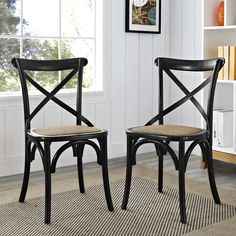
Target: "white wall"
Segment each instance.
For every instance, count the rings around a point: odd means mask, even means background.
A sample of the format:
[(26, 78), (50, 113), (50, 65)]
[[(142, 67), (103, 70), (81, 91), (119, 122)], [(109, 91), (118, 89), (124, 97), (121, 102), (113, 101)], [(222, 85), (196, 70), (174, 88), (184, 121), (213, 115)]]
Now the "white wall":
[[(173, 57), (191, 59), (201, 59), (202, 46), (202, 32), (201, 34), (202, 15), (201, 11), (202, 9), (201, 2), (203, 1), (197, 0), (170, 0), (170, 56)], [(179, 108), (178, 112), (175, 116), (171, 116), (171, 119), (178, 123), (183, 124), (187, 124), (199, 126), (200, 124), (200, 120), (197, 111), (192, 109), (192, 105), (193, 104), (189, 103)], [(170, 84), (170, 104), (177, 100), (183, 93), (178, 89), (176, 85)], [(200, 75), (196, 74), (193, 77), (194, 83), (192, 83), (191, 78), (182, 75), (182, 80), (186, 79), (190, 81), (185, 85), (190, 89), (200, 82)]]
[[(202, 0), (170, 0), (170, 56), (175, 58), (192, 59), (201, 59), (202, 55)], [(174, 115), (169, 116), (171, 123), (175, 123), (188, 125), (197, 127), (201, 127), (201, 117), (196, 109), (190, 101), (177, 109)], [(180, 73), (180, 79), (185, 80), (185, 84), (189, 90), (195, 88), (201, 81), (201, 75), (197, 73), (191, 77), (188, 75), (184, 75)], [(183, 94), (179, 88), (175, 85), (170, 83), (169, 86), (169, 91), (171, 95), (169, 100), (170, 104), (175, 103), (178, 99), (183, 97)], [(200, 153), (200, 149), (196, 148), (193, 153), (197, 155), (201, 154)], [(194, 96), (200, 100), (201, 98), (201, 94)], [(177, 150), (177, 148), (173, 144), (173, 148)]]
[[(85, 113), (96, 126), (108, 129), (109, 133), (109, 158), (124, 156), (126, 151), (126, 143), (125, 128), (143, 124), (154, 115), (157, 110), (157, 80), (156, 69), (153, 62), (156, 57), (168, 55), (169, 47), (169, 28), (170, 24), (169, 19), (170, 14), (169, 9), (169, 0), (162, 0), (162, 31), (160, 35), (154, 34), (125, 33), (125, 1), (117, 0), (107, 0), (108, 8), (108, 16), (107, 20), (109, 29), (107, 47), (107, 64), (106, 68), (107, 74), (106, 91), (103, 95), (99, 94), (93, 95), (85, 94), (83, 109)], [(24, 154), (23, 115), (21, 97), (9, 97), (0, 99), (0, 176), (11, 175), (23, 172)], [(40, 126), (67, 124), (73, 120), (63, 111), (51, 103), (42, 112), (34, 124)], [(69, 151), (61, 157), (59, 165), (67, 165), (74, 164), (75, 160)], [(91, 151), (87, 151), (84, 157), (84, 162), (95, 160), (95, 154)], [(41, 159), (37, 156), (32, 166), (34, 170), (42, 169)], [(73, 94), (61, 95), (68, 103), (73, 104)], [(32, 106), (35, 106), (42, 98), (35, 95)], [(152, 149), (142, 149), (147, 151)]]

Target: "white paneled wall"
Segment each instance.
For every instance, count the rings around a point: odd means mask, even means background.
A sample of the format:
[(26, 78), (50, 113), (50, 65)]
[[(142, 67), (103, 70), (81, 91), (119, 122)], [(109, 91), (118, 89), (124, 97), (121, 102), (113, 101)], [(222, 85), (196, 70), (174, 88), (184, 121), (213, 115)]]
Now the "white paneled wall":
[[(157, 110), (157, 70), (153, 63), (155, 58), (159, 56), (166, 56), (169, 52), (169, 29), (170, 23), (169, 0), (162, 0), (162, 31), (160, 35), (154, 34), (125, 33), (125, 0), (107, 0), (107, 19), (108, 25), (107, 56), (105, 90), (104, 94), (97, 94), (93, 95), (89, 94), (84, 95), (83, 111), (94, 124), (99, 127), (106, 128), (109, 132), (108, 140), (109, 144), (109, 158), (124, 156), (126, 151), (126, 143), (125, 128), (143, 124), (154, 115)], [(13, 98), (8, 98), (0, 98), (0, 176), (11, 175), (23, 172), (24, 148), (23, 121), (23, 114), (21, 101), (21, 97)], [(39, 117), (34, 122), (34, 126), (42, 126), (68, 124), (75, 121), (71, 117), (51, 102), (41, 113)], [(68, 165), (75, 164), (75, 158), (72, 157), (71, 151), (67, 151), (59, 160), (59, 165)], [(95, 160), (95, 154), (91, 149), (86, 151), (84, 158), (84, 162)], [(38, 155), (33, 163), (32, 169), (37, 170), (42, 169), (42, 163)], [(74, 104), (73, 94), (61, 95), (69, 104)], [(32, 106), (38, 103), (42, 98), (39, 96), (35, 96)], [(141, 150), (149, 151), (153, 149), (148, 147)]]
[[(197, 0), (181, 0), (177, 1), (173, 0), (170, 0), (170, 56), (173, 57), (188, 59), (201, 59), (201, 43), (202, 39), (201, 28), (201, 23), (202, 19), (201, 12), (201, 1)], [(197, 116), (195, 110), (191, 110), (191, 104), (189, 103), (180, 108), (177, 116), (172, 116), (172, 120), (176, 121), (181, 124), (187, 123), (191, 125), (199, 124)], [(178, 99), (182, 94), (181, 90), (178, 89), (176, 85), (170, 84), (170, 103), (172, 103)], [(188, 75), (182, 75), (182, 80), (187, 81), (186, 86), (191, 90), (194, 86), (194, 85)], [(196, 85), (199, 83), (200, 77), (197, 73), (193, 77)], [(185, 110), (189, 110), (189, 112), (183, 112), (183, 108)]]
[[(201, 47), (202, 41), (202, 33), (201, 29), (202, 21), (202, 10), (201, 1), (197, 0), (170, 0), (170, 56), (173, 57), (188, 59), (201, 59), (202, 51)], [(185, 104), (179, 108), (177, 114), (170, 116), (171, 122), (182, 124), (190, 125), (200, 127), (201, 123), (201, 118), (198, 112), (193, 107), (192, 103), (190, 102)], [(196, 73), (191, 79), (188, 74), (180, 74), (181, 78), (186, 81), (185, 84), (189, 90), (195, 86), (200, 83), (200, 75)], [(171, 104), (184, 95), (179, 88), (178, 90), (177, 85), (170, 84), (169, 87), (171, 96), (170, 97), (170, 102)], [(195, 154), (199, 154), (199, 150), (195, 150)], [(200, 94), (195, 97), (200, 99)], [(193, 79), (194, 83), (189, 81)]]
[(5, 142), (6, 144), (5, 139), (5, 112), (4, 110), (0, 110), (0, 131), (1, 129), (0, 136), (0, 161), (3, 160), (4, 160), (5, 156)]

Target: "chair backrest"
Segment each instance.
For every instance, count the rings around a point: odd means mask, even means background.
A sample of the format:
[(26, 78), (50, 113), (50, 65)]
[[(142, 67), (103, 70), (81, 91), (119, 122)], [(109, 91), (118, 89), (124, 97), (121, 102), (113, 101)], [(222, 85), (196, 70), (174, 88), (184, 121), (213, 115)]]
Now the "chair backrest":
[[(209, 135), (211, 135), (212, 125), (213, 105), (215, 90), (218, 74), (225, 62), (224, 58), (220, 58), (203, 60), (187, 60), (170, 58), (166, 58), (160, 57), (161, 58), (156, 58), (155, 63), (159, 68), (159, 113), (150, 120), (146, 125), (151, 125), (158, 121), (159, 121), (159, 124), (163, 124), (163, 117), (171, 112), (186, 102), (190, 100), (200, 113), (206, 122), (206, 126), (209, 132)], [(163, 86), (163, 79), (167, 77), (164, 76), (164, 72), (179, 88), (185, 95), (185, 96), (170, 106), (164, 109), (163, 104), (164, 95)], [(191, 91), (189, 91), (173, 72), (174, 71), (178, 71), (201, 72), (208, 72), (208, 78), (206, 79), (199, 85)], [(208, 99), (206, 112), (203, 107), (196, 99), (194, 95), (201, 91), (209, 83), (208, 95)]]
[[(20, 79), (23, 98), (24, 112), (25, 130), (29, 130), (31, 126), (31, 121), (40, 110), (51, 100), (71, 114), (76, 117), (76, 124), (79, 125), (83, 122), (89, 126), (94, 126), (91, 122), (81, 114), (82, 108), (82, 88), (83, 70), (84, 66), (86, 66), (88, 62), (86, 58), (77, 58), (57, 60), (32, 60), (20, 58), (12, 58), (12, 65), (18, 69)], [(75, 109), (65, 103), (59, 99), (55, 96), (71, 79), (75, 77), (75, 75), (77, 80), (76, 107)], [(33, 72), (43, 72), (47, 73), (54, 72), (61, 72), (62, 75), (67, 74), (59, 83), (58, 78), (55, 88), (50, 91), (47, 90), (37, 82), (36, 78), (32, 77)], [(35, 109), (31, 112), (30, 108), (29, 93), (28, 85), (32, 84), (35, 88), (45, 95), (45, 98), (37, 105)], [(40, 73), (37, 75), (40, 76)]]

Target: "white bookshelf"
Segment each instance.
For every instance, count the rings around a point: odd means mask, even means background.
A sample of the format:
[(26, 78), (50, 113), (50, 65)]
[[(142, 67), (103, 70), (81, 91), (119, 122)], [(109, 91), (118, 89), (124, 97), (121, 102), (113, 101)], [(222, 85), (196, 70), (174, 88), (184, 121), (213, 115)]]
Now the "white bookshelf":
[[(216, 14), (217, 8), (221, 0), (202, 0), (203, 11), (202, 44), (202, 58), (214, 58), (218, 56), (218, 46), (236, 46), (236, 0), (224, 0), (224, 26), (217, 26)], [(214, 158), (220, 160), (236, 164), (236, 80), (219, 80), (217, 83), (216, 93), (215, 96), (214, 109), (224, 109), (233, 110), (233, 122), (232, 126), (233, 132), (233, 143), (232, 147), (219, 148), (213, 146), (214, 154)], [(205, 94), (203, 94), (203, 103), (205, 107), (207, 99)]]
[(229, 25), (227, 26), (208, 26), (204, 27), (204, 30), (207, 30), (205, 31), (210, 30), (208, 31), (213, 30), (221, 30), (222, 31), (230, 29), (236, 29), (236, 26), (234, 25)]

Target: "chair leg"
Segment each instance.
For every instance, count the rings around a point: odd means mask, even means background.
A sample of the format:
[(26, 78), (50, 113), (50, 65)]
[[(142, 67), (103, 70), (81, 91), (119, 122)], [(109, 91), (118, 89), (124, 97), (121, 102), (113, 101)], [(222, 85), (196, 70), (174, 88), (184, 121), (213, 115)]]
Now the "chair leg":
[(208, 173), (209, 181), (211, 190), (214, 200), (216, 204), (221, 204), (220, 198), (218, 193), (216, 184), (214, 174), (213, 166), (212, 151), (210, 146), (209, 149), (207, 157)]
[(163, 190), (163, 156), (161, 156), (163, 155), (159, 156), (158, 163), (158, 192), (162, 192)]
[(130, 191), (131, 182), (132, 176), (132, 139), (129, 137), (127, 137), (127, 159), (126, 174), (126, 178), (125, 187), (121, 209), (124, 209), (124, 211), (127, 207)]
[[(26, 195), (28, 187), (30, 172), (31, 159), (30, 156), (30, 144), (27, 145), (26, 143), (25, 148), (25, 160), (24, 173), (22, 186), (20, 195), (19, 200), (19, 202), (24, 202), (25, 200)], [(25, 142), (27, 143), (27, 141)]]
[(44, 145), (44, 163), (45, 181), (45, 222), (46, 224), (50, 224), (51, 218), (51, 177), (50, 166), (51, 162), (50, 157), (50, 144), (49, 142), (45, 142)]
[(186, 211), (185, 194), (185, 162), (184, 164), (185, 147), (184, 142), (180, 142), (179, 145), (179, 195), (180, 213), (181, 223), (183, 223), (185, 224), (187, 220), (186, 217)]
[(112, 200), (110, 191), (109, 178), (108, 174), (107, 157), (107, 137), (100, 139), (101, 152), (102, 160), (102, 170), (103, 182), (105, 195), (107, 203), (107, 204), (109, 211), (113, 211), (114, 210)]
[(85, 145), (77, 145), (77, 164), (78, 176), (79, 184), (80, 192), (83, 193), (85, 192), (84, 184), (83, 171), (83, 165), (82, 160), (84, 148)]
[(166, 155), (166, 151), (163, 148), (163, 147), (157, 144), (155, 144), (156, 152), (156, 153), (158, 157), (158, 192), (162, 192), (163, 190), (163, 155)]

